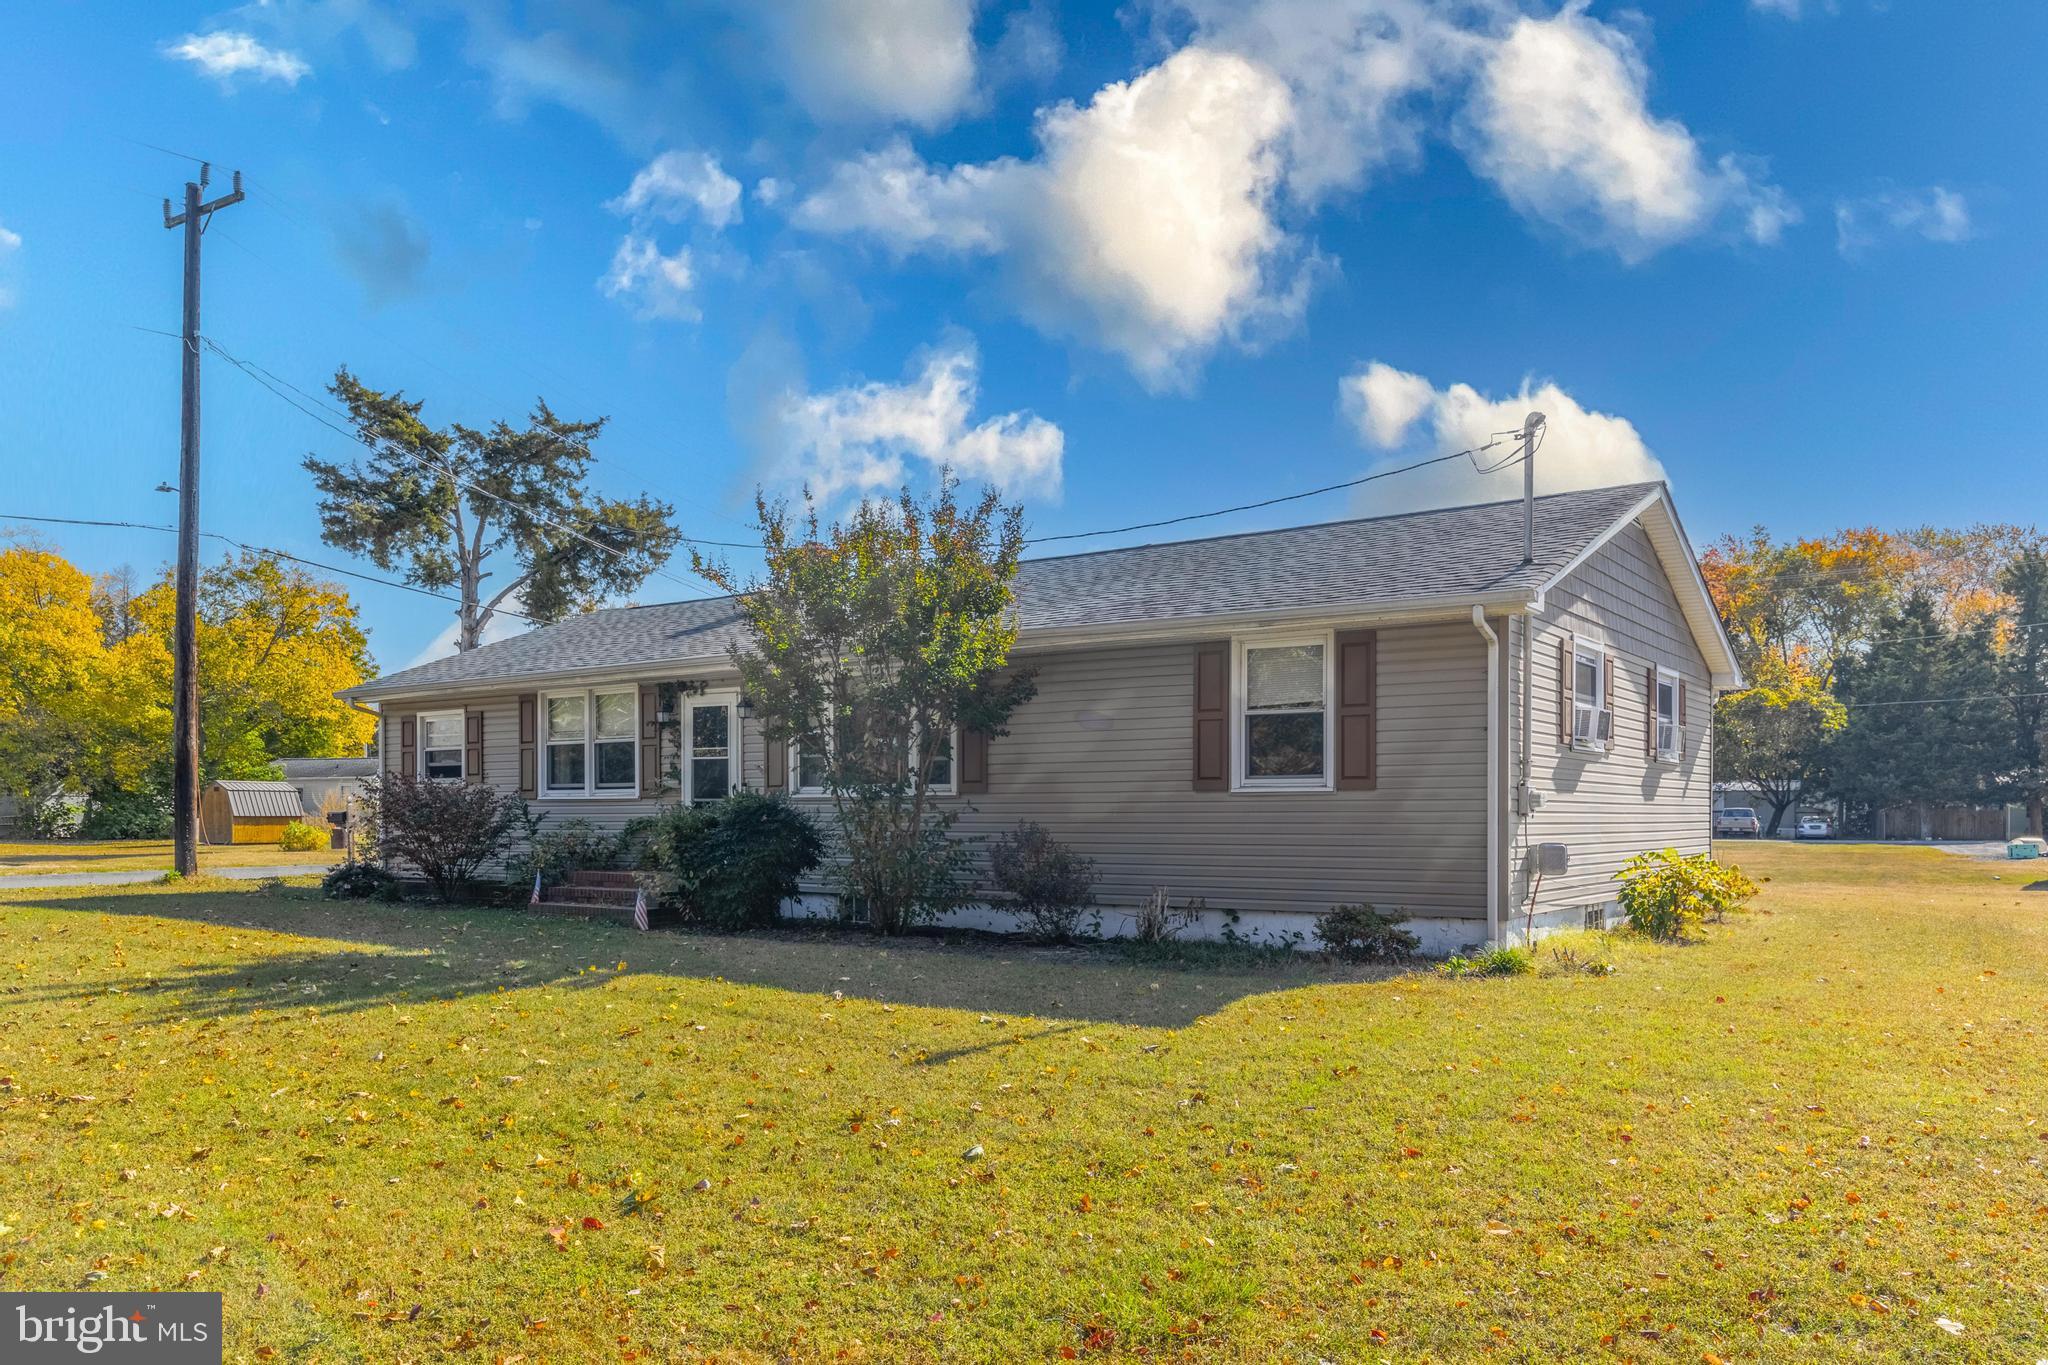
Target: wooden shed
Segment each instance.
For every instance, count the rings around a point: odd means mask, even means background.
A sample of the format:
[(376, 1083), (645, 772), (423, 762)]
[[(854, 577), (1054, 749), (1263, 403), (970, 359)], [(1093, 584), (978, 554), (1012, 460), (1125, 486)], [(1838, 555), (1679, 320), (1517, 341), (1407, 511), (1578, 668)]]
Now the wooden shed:
[(278, 843), (285, 825), (305, 819), (299, 792), (289, 781), (221, 780), (210, 784), (201, 795), (200, 812), (202, 840), (212, 845)]

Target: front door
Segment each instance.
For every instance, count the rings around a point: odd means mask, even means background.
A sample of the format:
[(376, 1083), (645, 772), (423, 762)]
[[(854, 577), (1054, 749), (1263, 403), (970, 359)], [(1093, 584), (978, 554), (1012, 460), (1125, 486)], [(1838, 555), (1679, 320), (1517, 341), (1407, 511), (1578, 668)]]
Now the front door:
[(730, 794), (740, 784), (739, 730), (732, 696), (710, 696), (687, 699), (682, 726), (682, 772), (685, 800), (693, 804), (717, 801)]

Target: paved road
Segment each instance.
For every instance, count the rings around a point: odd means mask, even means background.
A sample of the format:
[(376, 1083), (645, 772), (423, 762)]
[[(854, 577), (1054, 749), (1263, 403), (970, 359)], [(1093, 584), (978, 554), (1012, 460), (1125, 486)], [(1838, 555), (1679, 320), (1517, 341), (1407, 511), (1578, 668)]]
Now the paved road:
[[(0, 876), (0, 889), (122, 885), (157, 881), (165, 875), (163, 869), (35, 874)], [(306, 864), (263, 867), (238, 867), (213, 870), (202, 875), (242, 880), (259, 880), (267, 878), (322, 874), (326, 869)]]

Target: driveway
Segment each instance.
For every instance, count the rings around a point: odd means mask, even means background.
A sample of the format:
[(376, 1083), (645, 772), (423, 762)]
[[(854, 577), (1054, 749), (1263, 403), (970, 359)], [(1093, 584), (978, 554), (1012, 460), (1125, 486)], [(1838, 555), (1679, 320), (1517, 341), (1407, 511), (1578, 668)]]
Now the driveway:
[[(0, 890), (85, 886), (109, 886), (159, 881), (166, 874), (162, 868), (140, 870), (37, 874), (0, 876)], [(260, 880), (273, 877), (317, 875), (326, 869), (302, 863), (294, 865), (222, 868), (207, 872), (204, 876), (243, 880)]]

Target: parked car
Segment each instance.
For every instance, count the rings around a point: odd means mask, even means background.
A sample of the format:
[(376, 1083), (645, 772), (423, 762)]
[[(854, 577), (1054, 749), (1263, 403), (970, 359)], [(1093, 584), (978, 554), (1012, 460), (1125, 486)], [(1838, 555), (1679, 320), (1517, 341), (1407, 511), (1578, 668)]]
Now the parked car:
[(1716, 837), (1761, 837), (1761, 823), (1754, 809), (1746, 807), (1726, 807), (1714, 813), (1713, 832)]
[(1801, 839), (1814, 838), (1824, 839), (1832, 836), (1832, 828), (1827, 818), (1819, 815), (1806, 815), (1799, 818), (1796, 828), (1796, 836)]

